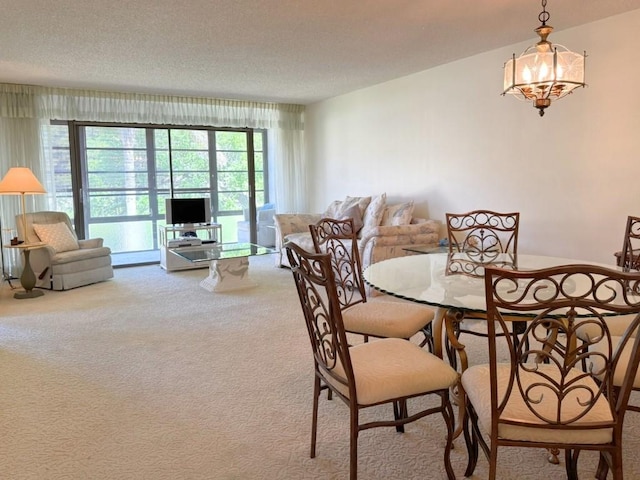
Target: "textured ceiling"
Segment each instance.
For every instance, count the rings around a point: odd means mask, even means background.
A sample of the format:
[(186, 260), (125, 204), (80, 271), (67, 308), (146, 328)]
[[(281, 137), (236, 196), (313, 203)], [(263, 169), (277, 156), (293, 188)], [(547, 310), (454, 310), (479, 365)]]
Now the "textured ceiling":
[[(507, 45), (534, 39), (541, 4), (531, 0), (200, 0), (0, 0), (0, 82), (239, 99), (308, 104)], [(547, 8), (551, 15), (550, 23), (557, 31), (640, 8), (640, 0), (549, 0)]]

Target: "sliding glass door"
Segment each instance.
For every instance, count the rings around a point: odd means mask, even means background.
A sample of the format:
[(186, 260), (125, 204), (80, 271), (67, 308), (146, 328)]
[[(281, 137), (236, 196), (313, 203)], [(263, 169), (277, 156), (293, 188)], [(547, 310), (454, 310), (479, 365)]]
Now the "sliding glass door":
[[(255, 217), (256, 207), (270, 201), (267, 180), (266, 131), (247, 129), (172, 127), (148, 125), (128, 125), (69, 123), (66, 137), (62, 133), (67, 127), (67, 122), (51, 124), (50, 146), (50, 171), (55, 171), (55, 208), (68, 212), (75, 219), (76, 229), (82, 237), (102, 237), (115, 254), (129, 254), (133, 263), (152, 261), (158, 257), (158, 226), (164, 223), (165, 198), (205, 197), (211, 200), (212, 221), (223, 224), (223, 241), (236, 241), (238, 223)], [(250, 222), (254, 231), (256, 221)]]

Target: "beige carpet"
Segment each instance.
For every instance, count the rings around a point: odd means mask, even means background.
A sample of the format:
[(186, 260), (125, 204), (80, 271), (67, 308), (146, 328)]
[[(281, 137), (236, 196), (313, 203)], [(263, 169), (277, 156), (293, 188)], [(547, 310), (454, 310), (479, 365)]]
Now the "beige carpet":
[[(310, 349), (290, 271), (274, 269), (272, 257), (251, 258), (251, 272), (259, 287), (234, 293), (212, 294), (197, 286), (206, 270), (166, 273), (156, 265), (118, 270), (111, 281), (66, 292), (48, 292), (38, 299), (14, 300), (6, 282), (0, 290), (0, 479), (229, 479), (345, 479), (348, 471), (348, 410), (341, 402), (321, 400), (317, 459), (309, 459), (312, 368)], [(442, 464), (444, 429), (440, 417), (431, 417), (408, 426), (405, 435), (390, 429), (373, 429), (360, 434), (360, 479), (445, 479)], [(500, 454), (500, 479), (564, 478), (564, 467), (547, 464), (544, 451), (511, 449)], [(627, 418), (625, 468), (627, 478), (640, 478), (640, 414)], [(452, 462), (461, 479), (467, 457), (463, 440), (457, 440)], [(585, 452), (581, 459), (581, 478), (591, 478), (596, 456)], [(472, 358), (482, 359), (484, 340), (477, 339), (470, 346)], [(486, 478), (487, 462), (481, 457), (475, 478)], [(369, 416), (392, 414), (388, 409), (376, 409)]]

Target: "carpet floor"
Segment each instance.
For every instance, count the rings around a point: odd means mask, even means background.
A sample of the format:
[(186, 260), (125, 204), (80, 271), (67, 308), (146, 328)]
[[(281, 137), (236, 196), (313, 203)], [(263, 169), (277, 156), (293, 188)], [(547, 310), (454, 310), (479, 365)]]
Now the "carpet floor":
[[(113, 280), (64, 292), (46, 291), (42, 298), (13, 300), (13, 292), (5, 282), (0, 289), (0, 479), (22, 480), (103, 479), (211, 479), (238, 480), (261, 479), (344, 479), (348, 477), (348, 410), (340, 401), (321, 399), (316, 459), (309, 458), (312, 394), (312, 365), (310, 347), (290, 271), (274, 268), (272, 257), (251, 258), (251, 274), (258, 287), (224, 294), (211, 294), (197, 285), (207, 270), (166, 273), (157, 266), (118, 269)], [(433, 416), (408, 425), (403, 435), (392, 429), (372, 429), (359, 434), (359, 479), (445, 479), (442, 457), (445, 431), (441, 417)], [(503, 449), (499, 455), (499, 479), (564, 478), (564, 466), (548, 464), (545, 451), (534, 449)], [(625, 477), (640, 479), (640, 414), (628, 414), (625, 429)], [(458, 438), (452, 456), (455, 472), (461, 479), (466, 462), (465, 442)], [(580, 458), (580, 478), (593, 478), (597, 457), (586, 451)], [(486, 339), (468, 340), (471, 362), (485, 361)], [(390, 409), (374, 408), (366, 412), (366, 419), (391, 415)], [(487, 477), (487, 461), (481, 456), (474, 479)]]

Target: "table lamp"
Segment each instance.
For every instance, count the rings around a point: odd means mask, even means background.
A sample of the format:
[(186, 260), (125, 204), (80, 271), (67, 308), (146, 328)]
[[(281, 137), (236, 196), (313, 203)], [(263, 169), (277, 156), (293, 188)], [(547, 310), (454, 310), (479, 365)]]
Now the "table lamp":
[(24, 243), (28, 243), (26, 238), (27, 230), (25, 199), (25, 194), (43, 194), (47, 192), (42, 185), (28, 167), (11, 167), (0, 183), (0, 194), (6, 194), (21, 195), (22, 229), (23, 239)]

